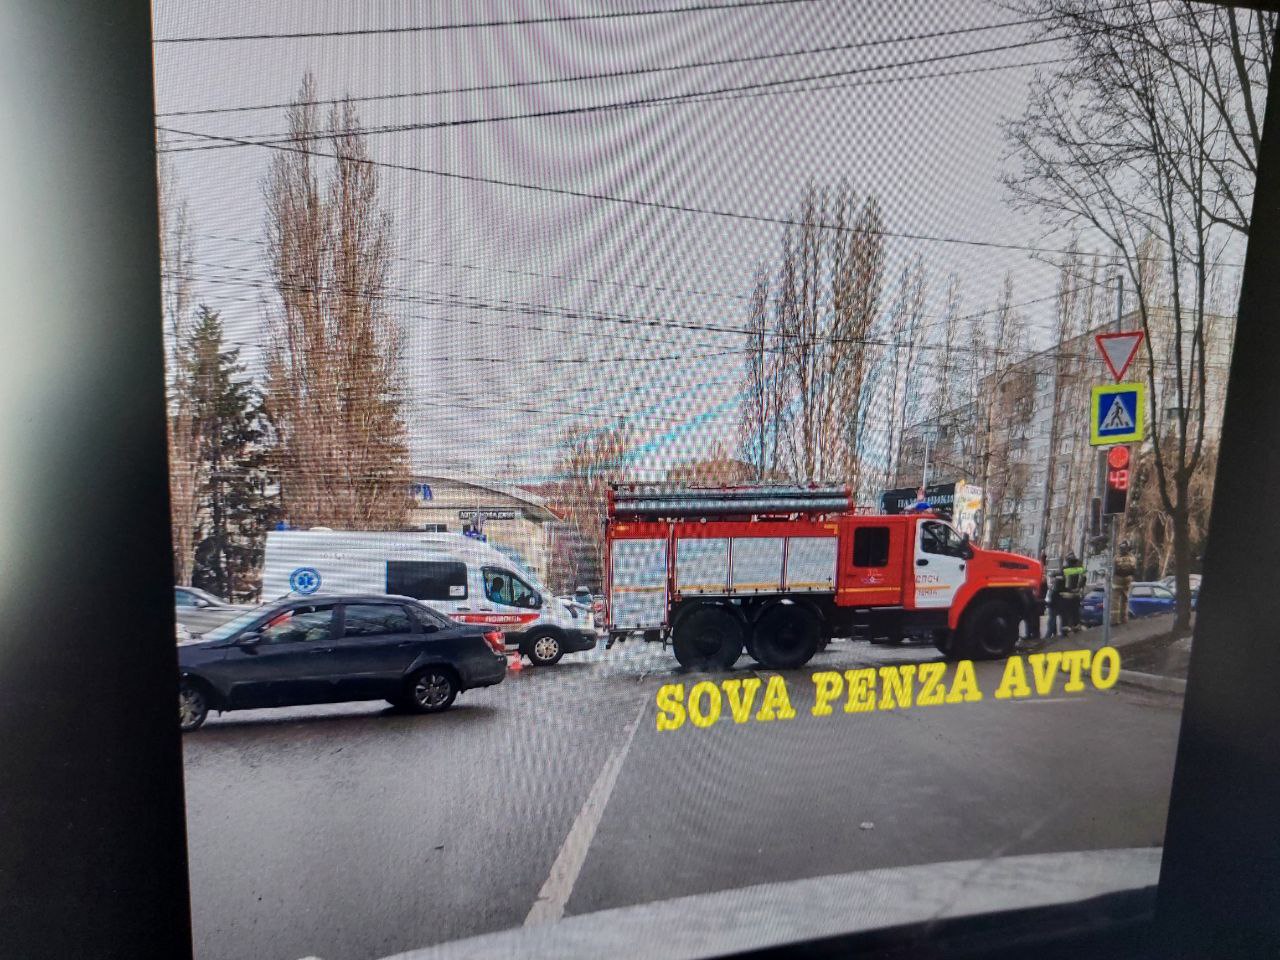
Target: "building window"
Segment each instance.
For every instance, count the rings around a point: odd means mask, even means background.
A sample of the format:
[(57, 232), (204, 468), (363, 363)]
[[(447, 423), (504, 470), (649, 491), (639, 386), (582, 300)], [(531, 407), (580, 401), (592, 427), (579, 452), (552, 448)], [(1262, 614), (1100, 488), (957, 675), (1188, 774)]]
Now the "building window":
[(426, 523), (418, 526), (419, 532), (436, 533), (444, 533), (448, 532), (447, 524), (441, 523)]

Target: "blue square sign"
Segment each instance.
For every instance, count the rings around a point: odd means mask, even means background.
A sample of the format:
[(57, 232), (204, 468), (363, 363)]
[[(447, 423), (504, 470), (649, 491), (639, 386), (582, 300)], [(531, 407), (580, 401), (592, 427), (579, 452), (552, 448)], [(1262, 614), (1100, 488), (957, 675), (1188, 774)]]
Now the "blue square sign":
[(1140, 442), (1144, 436), (1145, 412), (1145, 384), (1136, 383), (1093, 386), (1091, 395), (1090, 441), (1093, 446), (1135, 442)]

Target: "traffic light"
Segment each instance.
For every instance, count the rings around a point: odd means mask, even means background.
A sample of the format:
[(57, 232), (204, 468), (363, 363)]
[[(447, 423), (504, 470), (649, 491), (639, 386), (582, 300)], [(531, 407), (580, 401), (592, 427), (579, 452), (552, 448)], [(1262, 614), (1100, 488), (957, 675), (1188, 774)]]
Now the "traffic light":
[(1119, 445), (1109, 448), (1106, 457), (1106, 465), (1103, 510), (1104, 515), (1124, 514), (1131, 480), (1131, 454), (1129, 445)]

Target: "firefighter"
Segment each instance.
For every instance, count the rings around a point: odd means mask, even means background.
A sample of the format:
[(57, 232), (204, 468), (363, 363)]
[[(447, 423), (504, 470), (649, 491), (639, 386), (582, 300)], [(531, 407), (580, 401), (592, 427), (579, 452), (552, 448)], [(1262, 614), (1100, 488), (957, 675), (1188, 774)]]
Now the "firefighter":
[(1060, 561), (1049, 577), (1047, 598), (1048, 613), (1047, 636), (1051, 638), (1065, 635), (1066, 630), (1064, 601), (1061, 594), (1065, 591), (1065, 580)]
[(1129, 541), (1125, 540), (1120, 543), (1114, 560), (1112, 582), (1113, 591), (1111, 611), (1111, 626), (1127, 623), (1129, 615), (1128, 603), (1131, 586), (1137, 571), (1137, 561)]
[(1060, 598), (1063, 618), (1064, 633), (1075, 633), (1082, 629), (1080, 619), (1081, 600), (1086, 578), (1086, 570), (1072, 551), (1067, 557), (1063, 568), (1064, 588)]

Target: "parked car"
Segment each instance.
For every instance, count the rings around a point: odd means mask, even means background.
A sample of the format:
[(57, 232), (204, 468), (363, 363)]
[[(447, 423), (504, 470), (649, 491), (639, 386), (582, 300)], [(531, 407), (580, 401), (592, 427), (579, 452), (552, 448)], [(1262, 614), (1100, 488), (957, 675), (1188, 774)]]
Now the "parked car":
[[(1202, 580), (1202, 576), (1198, 574), (1189, 574), (1189, 579), (1191, 594), (1193, 599), (1197, 598)], [(1169, 576), (1161, 579), (1158, 583), (1176, 594), (1176, 576)]]
[(197, 635), (225, 623), (246, 610), (257, 609), (256, 605), (246, 605), (229, 603), (204, 590), (188, 586), (175, 586), (175, 616), (177, 623), (182, 629), (178, 632), (181, 640), (183, 631), (192, 636)]
[(198, 730), (211, 710), (219, 711), (381, 699), (408, 710), (429, 713), (447, 709), (460, 691), (496, 684), (505, 679), (506, 663), (502, 634), (491, 628), (459, 624), (411, 598), (391, 595), (322, 595), (281, 601), (246, 611), (178, 648), (180, 721), (183, 732)]
[[(1129, 600), (1129, 618), (1135, 619), (1157, 614), (1174, 612), (1176, 602), (1174, 593), (1161, 582), (1139, 582), (1131, 585)], [(1103, 589), (1095, 589), (1086, 595), (1082, 602), (1081, 615), (1081, 623), (1090, 626), (1101, 625), (1103, 618), (1104, 594)], [(1194, 610), (1196, 599), (1193, 594), (1192, 606)]]

